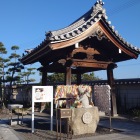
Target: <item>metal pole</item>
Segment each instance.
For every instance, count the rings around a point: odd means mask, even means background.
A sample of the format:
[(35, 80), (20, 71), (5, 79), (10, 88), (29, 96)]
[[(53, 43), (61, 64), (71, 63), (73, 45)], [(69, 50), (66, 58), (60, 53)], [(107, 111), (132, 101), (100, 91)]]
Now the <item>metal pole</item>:
[[(34, 133), (34, 101), (32, 99), (32, 133)], [(32, 94), (32, 96), (33, 96), (33, 95)]]
[(53, 99), (51, 102), (51, 123), (50, 126), (52, 132), (53, 130)]
[(113, 129), (112, 128), (112, 122), (111, 111), (112, 113), (111, 106), (111, 94), (110, 92), (109, 101), (109, 116), (110, 128), (110, 133)]

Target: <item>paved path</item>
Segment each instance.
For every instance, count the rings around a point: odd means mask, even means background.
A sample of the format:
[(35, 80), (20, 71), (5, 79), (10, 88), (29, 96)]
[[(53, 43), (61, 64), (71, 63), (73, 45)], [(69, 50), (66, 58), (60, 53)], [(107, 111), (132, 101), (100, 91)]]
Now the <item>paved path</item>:
[[(140, 140), (140, 122), (135, 122), (129, 121), (123, 118), (113, 118), (112, 121), (112, 129), (115, 129), (119, 130), (124, 132), (121, 132), (117, 133), (102, 135), (96, 136), (83, 138), (75, 139), (78, 140)], [(23, 138), (21, 138), (18, 134), (18, 133), (13, 130), (12, 129), (9, 125), (5, 124), (4, 121), (0, 120), (0, 140), (23, 140)], [(107, 118), (103, 119), (101, 119), (99, 125), (106, 127), (107, 127), (111, 126), (109, 124), (109, 119)]]
[(18, 135), (19, 134), (15, 132), (9, 125), (5, 124), (6, 123), (2, 120), (0, 120), (0, 140), (24, 140)]
[(135, 134), (125, 133), (117, 133), (113, 134), (103, 135), (86, 138), (82, 138), (77, 140), (140, 140), (140, 136), (134, 135)]
[[(101, 135), (87, 138), (85, 139), (86, 138), (81, 138), (77, 140), (140, 140), (140, 122), (137, 122), (129, 121), (123, 118), (115, 118), (117, 119), (113, 119), (112, 122), (112, 129), (114, 129), (119, 130), (124, 132), (109, 134), (105, 135)], [(100, 121), (99, 125), (110, 128), (109, 121), (109, 119), (104, 119)]]

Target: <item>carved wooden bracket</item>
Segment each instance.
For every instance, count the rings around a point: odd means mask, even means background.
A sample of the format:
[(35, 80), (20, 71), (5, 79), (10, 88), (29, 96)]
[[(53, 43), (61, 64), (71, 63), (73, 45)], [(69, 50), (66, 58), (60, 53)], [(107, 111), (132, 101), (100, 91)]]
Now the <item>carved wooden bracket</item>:
[(87, 67), (94, 68), (107, 69), (109, 64), (113, 63), (111, 62), (105, 62), (101, 61), (89, 60), (77, 60), (75, 59), (71, 61), (73, 61), (73, 62), (71, 66), (78, 67)]
[(87, 55), (87, 59), (89, 60), (93, 60), (94, 59), (94, 55), (88, 54)]
[[(74, 57), (75, 54), (80, 53), (84, 53), (91, 56), (95, 54), (99, 54), (101, 53), (96, 50), (97, 49), (92, 48), (88, 48), (84, 49), (84, 46), (80, 47), (78, 49), (74, 49), (72, 53), (72, 57)], [(88, 57), (87, 56), (87, 58), (88, 58)]]
[(90, 36), (95, 37), (96, 36), (98, 40), (102, 40), (103, 38), (107, 39), (107, 37), (100, 28), (96, 28), (98, 29)]

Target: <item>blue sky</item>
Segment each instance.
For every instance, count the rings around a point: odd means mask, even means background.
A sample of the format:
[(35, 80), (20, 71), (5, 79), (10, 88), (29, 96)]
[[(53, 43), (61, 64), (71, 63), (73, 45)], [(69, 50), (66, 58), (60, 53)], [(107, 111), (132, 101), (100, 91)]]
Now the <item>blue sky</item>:
[[(97, 0), (25, 0), (21, 1), (17, 0), (0, 0), (0, 41), (4, 44), (7, 49), (8, 47), (8, 52), (10, 55), (10, 47), (17, 44), (20, 48), (20, 55), (27, 49), (34, 48), (42, 42), (45, 38), (45, 33), (51, 30), (55, 30), (63, 28), (70, 24), (90, 9), (94, 4)], [(140, 48), (140, 20), (139, 16), (140, 14), (140, 0), (104, 0), (105, 4), (104, 7), (106, 10), (108, 16), (108, 20), (110, 20), (112, 24), (122, 37), (126, 39), (130, 43)], [(118, 79), (129, 78), (140, 78), (140, 57), (136, 60), (132, 60), (124, 62), (118, 63), (118, 68), (114, 70), (114, 78)], [(106, 79), (106, 71), (95, 72), (95, 75), (103, 79)], [(39, 62), (31, 66), (36, 68), (40, 67)]]

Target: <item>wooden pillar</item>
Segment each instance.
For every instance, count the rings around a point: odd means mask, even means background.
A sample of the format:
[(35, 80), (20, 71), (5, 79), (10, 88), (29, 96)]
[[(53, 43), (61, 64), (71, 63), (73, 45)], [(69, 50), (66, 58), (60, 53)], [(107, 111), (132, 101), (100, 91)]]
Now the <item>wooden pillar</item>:
[(108, 67), (107, 71), (108, 83), (110, 85), (111, 89), (111, 104), (112, 116), (117, 116), (117, 109), (116, 100), (115, 87), (114, 82), (113, 69), (112, 67)]
[(80, 85), (81, 83), (81, 74), (77, 74), (77, 85)]
[[(42, 86), (46, 86), (47, 84), (47, 70), (45, 66), (43, 66), (41, 73), (42, 71)], [(41, 102), (40, 113), (45, 109), (46, 103), (45, 102)]]
[(42, 86), (48, 85), (47, 84), (47, 69), (44, 67), (43, 66), (42, 73)]
[(71, 71), (71, 67), (66, 67), (66, 71), (65, 80), (65, 84), (67, 85), (71, 85), (71, 75), (72, 77)]

